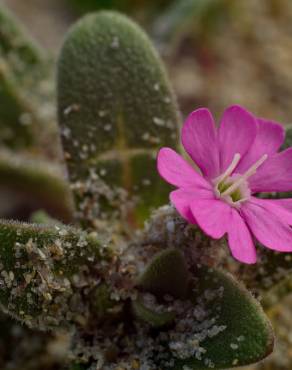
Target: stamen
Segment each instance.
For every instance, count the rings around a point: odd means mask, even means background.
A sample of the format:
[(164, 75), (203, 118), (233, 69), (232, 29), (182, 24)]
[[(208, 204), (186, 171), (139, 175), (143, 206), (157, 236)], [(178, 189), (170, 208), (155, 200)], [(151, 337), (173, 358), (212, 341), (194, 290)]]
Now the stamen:
[(228, 178), (232, 173), (236, 167), (239, 161), (240, 161), (241, 155), (238, 153), (237, 152), (234, 156), (232, 161), (228, 168), (227, 168), (225, 172), (215, 179), (215, 183), (218, 184), (221, 182), (222, 182)]
[(234, 204), (239, 204), (244, 202), (248, 200), (249, 200), (250, 197), (248, 196), (249, 197), (245, 197), (236, 201)]
[(258, 167), (262, 165), (268, 157), (268, 156), (269, 155), (265, 154), (255, 163), (236, 181), (224, 192), (220, 195), (223, 196), (229, 195), (231, 194), (245, 181), (251, 176), (255, 174)]

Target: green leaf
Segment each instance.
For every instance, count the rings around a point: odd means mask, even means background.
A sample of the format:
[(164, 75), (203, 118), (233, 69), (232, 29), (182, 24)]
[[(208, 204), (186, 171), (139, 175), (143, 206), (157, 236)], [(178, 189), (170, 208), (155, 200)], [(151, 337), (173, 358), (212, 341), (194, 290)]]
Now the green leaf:
[(111, 296), (111, 291), (109, 287), (104, 283), (105, 284), (98, 285), (93, 291), (90, 296), (90, 304), (95, 317), (99, 320), (103, 320), (107, 319), (111, 320), (115, 316), (117, 316), (116, 310), (117, 306), (113, 301), (110, 296)]
[(125, 220), (133, 225), (141, 224), (149, 214), (150, 210), (166, 202), (168, 198), (169, 188), (157, 175), (155, 156), (159, 147), (166, 146), (176, 147), (177, 141), (177, 132), (178, 114), (175, 100), (162, 64), (156, 52), (144, 32), (134, 23), (124, 16), (114, 12), (101, 12), (86, 16), (74, 25), (66, 39), (60, 57), (58, 67), (58, 111), (63, 143), (70, 179), (75, 196), (79, 219), (88, 226), (96, 219)]
[(19, 320), (24, 321), (27, 325), (44, 329), (60, 326), (66, 326), (72, 323), (80, 323), (85, 322), (89, 315), (88, 304), (83, 298), (83, 287), (97, 284), (98, 275), (94, 274), (91, 280), (89, 275), (83, 273), (91, 268), (97, 268), (99, 263), (106, 265), (106, 261), (110, 259), (111, 251), (106, 247), (105, 243), (94, 235), (90, 235), (68, 227), (53, 227), (7, 221), (1, 220), (0, 225), (0, 283), (1, 287), (0, 294), (0, 302), (3, 310)]
[(32, 223), (40, 224), (44, 224), (50, 226), (58, 226), (63, 227), (62, 223), (61, 223), (57, 220), (53, 218), (45, 211), (41, 209), (32, 213), (29, 221)]
[(176, 298), (184, 298), (187, 292), (189, 280), (189, 275), (186, 263), (183, 254), (177, 249), (166, 249), (155, 256), (141, 276), (139, 277), (137, 285), (144, 290), (153, 294), (161, 298), (165, 295), (169, 294)]
[(21, 202), (32, 207), (45, 208), (54, 216), (66, 222), (72, 221), (73, 209), (70, 189), (68, 185), (65, 181), (59, 167), (54, 166), (48, 162), (35, 160), (28, 157), (16, 155), (8, 150), (0, 150), (0, 182), (1, 188), (7, 190), (14, 198), (16, 193)]
[(54, 95), (54, 86), (52, 82), (53, 71), (51, 61), (46, 54), (27, 34), (27, 33), (19, 23), (5, 7), (1, 5), (0, 10), (0, 124), (0, 143), (13, 148), (22, 149), (33, 149), (38, 152), (56, 156), (59, 151), (59, 145), (53, 146), (47, 145), (52, 141), (56, 141), (57, 135), (56, 125), (54, 119), (54, 111), (53, 107)]
[(135, 317), (143, 322), (147, 323), (151, 326), (155, 328), (159, 328), (167, 326), (173, 322), (175, 317), (175, 313), (174, 312), (170, 312), (164, 311), (157, 312), (150, 308), (146, 306), (142, 299), (138, 297), (138, 299), (132, 302), (132, 310)]
[[(215, 326), (221, 328), (215, 336), (209, 335), (199, 344), (203, 349), (199, 358), (192, 358), (175, 361), (174, 370), (183, 369), (185, 365), (192, 369), (209, 369), (211, 366), (217, 369), (224, 369), (236, 366), (244, 366), (261, 360), (271, 353), (274, 339), (271, 326), (261, 307), (248, 291), (241, 286), (229, 275), (219, 271), (208, 269), (204, 267), (199, 269), (196, 274), (197, 278), (194, 289), (193, 296), (193, 300), (194, 304), (199, 304), (207, 313), (209, 318), (215, 318)], [(209, 331), (212, 332), (212, 326)]]

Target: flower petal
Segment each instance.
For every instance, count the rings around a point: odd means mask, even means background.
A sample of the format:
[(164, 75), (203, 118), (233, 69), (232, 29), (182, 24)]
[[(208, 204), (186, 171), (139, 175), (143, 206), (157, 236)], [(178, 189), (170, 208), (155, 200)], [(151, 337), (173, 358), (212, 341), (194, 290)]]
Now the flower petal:
[(247, 202), (243, 204), (242, 203), (241, 212), (250, 229), (258, 241), (268, 248), (274, 250), (285, 252), (292, 252), (292, 230), (283, 219), (280, 218), (275, 209), (273, 212), (273, 205), (269, 206), (265, 205), (256, 198), (252, 198)]
[(256, 162), (265, 154), (271, 155), (276, 153), (284, 142), (285, 132), (283, 127), (279, 124), (275, 122), (262, 119), (257, 119), (257, 134), (255, 139), (253, 143), (248, 151), (242, 159), (237, 168), (235, 172), (243, 173), (252, 165)]
[(247, 111), (239, 106), (234, 105), (226, 109), (221, 120), (218, 135), (219, 139), (220, 161), (220, 171), (222, 174), (231, 163), (236, 153), (239, 153), (243, 157), (247, 152), (253, 143), (255, 139), (257, 131), (257, 124), (255, 118)]
[(273, 155), (266, 160), (258, 169), (255, 175), (252, 176), (249, 180), (250, 188), (253, 193), (258, 192), (283, 192), (292, 190), (292, 148), (288, 148), (288, 149), (281, 152)]
[(216, 178), (219, 174), (219, 159), (216, 128), (214, 120), (208, 109), (200, 108), (190, 114), (185, 123), (182, 130), (182, 143), (186, 151), (201, 170), (204, 176), (211, 178)]
[(241, 262), (245, 263), (250, 264), (256, 263), (256, 251), (250, 232), (243, 219), (240, 215), (236, 209), (232, 208), (231, 211), (230, 221), (228, 233), (228, 243), (232, 254), (234, 258)]
[(292, 213), (292, 198), (284, 198), (282, 199), (272, 199), (272, 201), (279, 205), (288, 211)]
[(289, 202), (289, 199), (264, 199), (253, 197), (251, 197), (251, 201), (259, 205), (260, 205), (266, 209), (270, 212), (273, 213), (278, 216), (280, 220), (284, 223), (287, 223), (288, 225), (292, 225), (292, 211), (291, 202)]
[(175, 186), (180, 187), (186, 187), (191, 186), (207, 188), (211, 188), (211, 185), (184, 160), (183, 157), (178, 154), (173, 150), (169, 148), (163, 148), (158, 152), (157, 163), (157, 168), (159, 173), (161, 177), (169, 183)]
[(196, 200), (193, 200), (190, 205), (191, 211), (196, 221), (205, 233), (215, 239), (221, 238), (227, 231), (230, 220), (231, 208), (228, 204), (220, 200), (214, 199), (210, 200), (204, 199), (200, 199)]
[(181, 188), (176, 190), (175, 190), (170, 193), (170, 199), (172, 203), (183, 218), (184, 218), (191, 223), (196, 224), (195, 220), (190, 209), (190, 203), (196, 199), (210, 199), (214, 198), (214, 194), (213, 194), (212, 190), (199, 188)]

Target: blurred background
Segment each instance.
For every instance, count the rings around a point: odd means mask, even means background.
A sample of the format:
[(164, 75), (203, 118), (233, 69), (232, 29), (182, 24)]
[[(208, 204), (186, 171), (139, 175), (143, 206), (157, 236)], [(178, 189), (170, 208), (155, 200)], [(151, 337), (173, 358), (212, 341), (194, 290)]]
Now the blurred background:
[(0, 0), (14, 12), (37, 40), (43, 46), (53, 55), (57, 55), (67, 28), (80, 16), (86, 12), (101, 9), (116, 9), (128, 14), (139, 22), (146, 30), (156, 45), (167, 64), (171, 79), (179, 99), (181, 108), (185, 114), (199, 106), (207, 106), (219, 115), (226, 106), (233, 103), (242, 104), (255, 113), (285, 123), (292, 122), (292, 68), (292, 4), (290, 0), (154, 0), (20, 0)]
[[(165, 62), (181, 108), (184, 116), (200, 106), (208, 107), (218, 118), (226, 106), (237, 103), (244, 106), (255, 114), (287, 124), (292, 123), (292, 0), (55, 0), (0, 0), (0, 6), (5, 5), (21, 22), (40, 47), (36, 53), (37, 57), (29, 68), (29, 63), (23, 63), (20, 50), (20, 58), (12, 51), (18, 47), (11, 42), (9, 54), (5, 36), (4, 21), (0, 18), (0, 105), (0, 216), (27, 219), (29, 214), (41, 204), (57, 218), (66, 220), (68, 210), (46, 194), (37, 194), (36, 204), (27, 204), (23, 195), (8, 188), (3, 176), (15, 165), (19, 166), (16, 158), (9, 169), (5, 168), (9, 155), (3, 149), (27, 155), (28, 167), (32, 156), (57, 164), (60, 157), (57, 146), (49, 145), (57, 136), (55, 129), (54, 80), (55, 64), (65, 33), (72, 23), (85, 13), (101, 9), (114, 9), (125, 13), (136, 20), (148, 33)], [(6, 323), (5, 317), (1, 325), (7, 325), (7, 335), (0, 337), (0, 369), (20, 369), (25, 359), (27, 369), (39, 369), (42, 362), (42, 369), (59, 369), (58, 362), (66, 348), (66, 338), (53, 336), (44, 338), (31, 332), (27, 333), (23, 327), (17, 324)], [(292, 370), (292, 297), (288, 296), (281, 304), (275, 305), (269, 313), (277, 332), (276, 352), (269, 359), (253, 368), (268, 370)], [(35, 135), (33, 129), (34, 121), (42, 121), (44, 130)], [(17, 87), (17, 92), (10, 84), (11, 80)], [(38, 357), (38, 366), (31, 360)], [(38, 93), (34, 93), (36, 80)], [(15, 341), (20, 344), (13, 349)], [(58, 192), (62, 193), (62, 188), (56, 188)]]
[(35, 38), (53, 55), (57, 55), (67, 28), (83, 13), (100, 9), (116, 9), (126, 13), (138, 21), (148, 33), (158, 48), (166, 63), (183, 112), (186, 113), (200, 106), (207, 106), (218, 114), (230, 103), (241, 103), (256, 114), (287, 123), (292, 121), (292, 107), (291, 103), (292, 87), (292, 4), (290, 0), (155, 0), (0, 0), (5, 4), (17, 15)]

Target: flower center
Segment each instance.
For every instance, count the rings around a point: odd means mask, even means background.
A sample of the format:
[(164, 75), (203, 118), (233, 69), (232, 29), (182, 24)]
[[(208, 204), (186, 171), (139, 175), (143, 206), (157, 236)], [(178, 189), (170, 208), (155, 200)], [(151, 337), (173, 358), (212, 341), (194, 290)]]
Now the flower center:
[(251, 192), (249, 188), (248, 182), (248, 178), (255, 174), (258, 168), (264, 163), (268, 156), (269, 155), (265, 154), (256, 162), (243, 174), (235, 173), (233, 175), (233, 172), (237, 166), (241, 158), (241, 154), (236, 153), (231, 163), (222, 175), (213, 180), (214, 188), (215, 193), (217, 197), (222, 199), (234, 206), (237, 207), (243, 202), (250, 198)]

